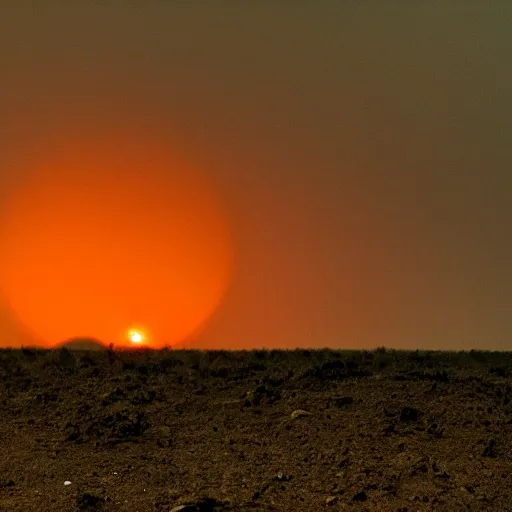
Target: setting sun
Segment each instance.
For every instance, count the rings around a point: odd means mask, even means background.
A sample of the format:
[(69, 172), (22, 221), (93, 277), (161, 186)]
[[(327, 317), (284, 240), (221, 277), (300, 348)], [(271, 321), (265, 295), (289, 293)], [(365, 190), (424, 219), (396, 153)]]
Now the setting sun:
[[(232, 246), (226, 218), (210, 184), (204, 175), (177, 158), (164, 146), (135, 137), (110, 133), (106, 136), (93, 135), (61, 140), (57, 145), (48, 145), (31, 161), (19, 162), (20, 187), (12, 193), (0, 223), (0, 286), (13, 311), (34, 336), (49, 347), (74, 337), (90, 337), (121, 346), (140, 344), (156, 348), (177, 343), (194, 334), (214, 312), (223, 297), (230, 279), (232, 264)], [(151, 326), (151, 338), (142, 330), (126, 331), (126, 326), (135, 324)]]
[(132, 343), (135, 344), (140, 344), (144, 341), (144, 337), (141, 333), (137, 331), (131, 330), (129, 334), (129, 338)]

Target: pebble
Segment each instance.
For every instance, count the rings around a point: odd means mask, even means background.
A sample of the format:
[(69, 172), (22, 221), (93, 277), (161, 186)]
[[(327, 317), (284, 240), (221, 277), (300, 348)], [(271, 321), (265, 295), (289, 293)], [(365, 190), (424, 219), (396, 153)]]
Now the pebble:
[(333, 506), (337, 504), (339, 500), (340, 499), (336, 496), (331, 496), (326, 499), (326, 505), (329, 506)]
[(299, 417), (310, 416), (312, 415), (312, 413), (308, 411), (302, 410), (296, 410), (291, 413), (291, 419), (294, 419)]

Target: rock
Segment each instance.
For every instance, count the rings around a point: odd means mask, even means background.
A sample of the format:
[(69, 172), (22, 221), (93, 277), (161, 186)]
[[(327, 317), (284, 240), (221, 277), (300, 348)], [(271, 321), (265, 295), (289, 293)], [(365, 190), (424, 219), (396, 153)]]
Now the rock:
[(326, 505), (328, 506), (332, 506), (336, 505), (339, 501), (339, 497), (335, 496), (331, 496), (326, 499)]
[(280, 471), (274, 478), (273, 480), (276, 481), (287, 482), (291, 480), (292, 478), (292, 476), (284, 474), (284, 473)]
[(368, 497), (365, 491), (362, 491), (353, 496), (352, 500), (355, 501), (365, 501), (369, 498)]
[(313, 415), (312, 414), (312, 413), (308, 411), (298, 409), (298, 410), (293, 411), (291, 414), (291, 419), (295, 419), (299, 417), (304, 417)]

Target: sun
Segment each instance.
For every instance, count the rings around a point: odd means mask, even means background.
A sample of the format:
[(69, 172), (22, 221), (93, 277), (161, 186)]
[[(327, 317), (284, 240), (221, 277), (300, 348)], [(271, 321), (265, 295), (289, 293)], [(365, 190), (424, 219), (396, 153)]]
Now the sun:
[(138, 345), (142, 344), (145, 340), (143, 333), (137, 330), (130, 330), (128, 335), (129, 339), (133, 344)]
[(222, 300), (230, 283), (233, 267), (234, 250), (228, 218), (209, 173), (191, 164), (166, 142), (118, 128), (99, 133), (86, 131), (41, 141), (41, 148), (27, 156), (21, 156), (13, 169), (20, 177), (19, 183), (11, 188), (0, 213), (0, 294), (5, 297), (13, 314), (33, 336), (46, 346), (54, 346), (65, 340), (80, 337), (93, 338), (122, 347), (141, 346), (159, 348), (181, 342), (198, 332), (213, 314)]

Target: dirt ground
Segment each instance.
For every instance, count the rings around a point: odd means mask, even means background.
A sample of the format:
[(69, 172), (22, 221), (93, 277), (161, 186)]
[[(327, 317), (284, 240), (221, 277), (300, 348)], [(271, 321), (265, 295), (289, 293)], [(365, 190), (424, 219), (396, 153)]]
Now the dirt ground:
[(74, 351), (65, 348), (49, 351), (27, 349), (0, 351), (0, 511), (156, 511), (353, 511), (512, 511), (512, 353), (470, 352), (461, 353), (374, 351), (356, 352), (319, 350), (231, 352), (169, 351)]

